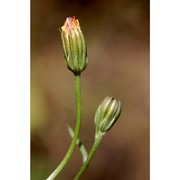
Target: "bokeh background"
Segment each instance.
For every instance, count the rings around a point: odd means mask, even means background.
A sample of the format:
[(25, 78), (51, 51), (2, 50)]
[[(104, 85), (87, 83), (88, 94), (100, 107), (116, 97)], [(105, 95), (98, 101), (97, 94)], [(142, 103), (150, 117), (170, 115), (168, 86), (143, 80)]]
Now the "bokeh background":
[[(94, 133), (94, 115), (97, 107), (104, 97), (108, 95), (113, 96), (119, 99), (123, 102), (123, 110), (121, 116), (114, 126), (106, 135), (88, 169), (81, 179), (86, 180), (149, 180), (149, 120), (150, 116), (149, 89), (150, 80), (149, 75), (149, 0), (41, 0), (31, 0), (31, 180), (45, 180), (57, 166), (64, 156), (68, 148), (71, 141), (67, 129), (66, 124), (70, 124), (74, 129), (75, 123), (74, 77), (74, 76), (65, 66), (59, 31), (58, 28), (62, 26), (67, 16), (76, 16), (79, 20), (87, 42), (89, 63), (87, 68), (82, 74), (82, 94), (83, 116), (82, 128), (80, 133), (80, 137), (89, 152), (93, 143)], [(56, 179), (68, 180), (72, 180), (74, 176), (81, 166), (81, 155), (76, 147), (74, 154), (61, 175)]]

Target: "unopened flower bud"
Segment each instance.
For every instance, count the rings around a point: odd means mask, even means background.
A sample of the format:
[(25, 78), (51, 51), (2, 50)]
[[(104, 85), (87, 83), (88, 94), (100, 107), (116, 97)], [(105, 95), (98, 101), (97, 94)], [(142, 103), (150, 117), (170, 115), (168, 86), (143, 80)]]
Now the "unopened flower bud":
[(83, 33), (82, 32), (79, 23), (79, 22), (74, 16), (72, 17), (67, 17), (67, 18), (64, 24), (61, 28), (61, 35), (62, 43), (65, 59), (66, 64), (69, 70), (71, 70), (75, 75), (79, 75), (86, 67), (88, 62), (87, 55), (87, 49)]
[(96, 134), (98, 134), (99, 131), (103, 133), (104, 133), (110, 129), (119, 117), (121, 112), (122, 107), (122, 103), (116, 99), (111, 97), (106, 97), (99, 106), (96, 112), (95, 117), (96, 130)]

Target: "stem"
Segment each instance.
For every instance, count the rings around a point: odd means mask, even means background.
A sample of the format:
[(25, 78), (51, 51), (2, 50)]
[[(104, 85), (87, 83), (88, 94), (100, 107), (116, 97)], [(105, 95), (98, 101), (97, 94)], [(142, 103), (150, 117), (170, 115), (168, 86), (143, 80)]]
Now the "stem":
[(89, 154), (87, 159), (84, 163), (79, 171), (75, 177), (74, 180), (79, 180), (79, 179), (85, 171), (87, 168), (90, 162), (94, 156), (94, 155), (97, 150), (97, 149), (99, 146), (103, 136), (98, 136), (100, 137), (96, 138), (94, 143)]
[(74, 135), (72, 141), (66, 154), (64, 157), (64, 158), (58, 166), (53, 172), (46, 180), (51, 180), (55, 179), (55, 178), (63, 169), (69, 160), (75, 148), (76, 144), (79, 134), (81, 123), (81, 86), (80, 75), (76, 75), (75, 78), (75, 88), (76, 104), (76, 123)]

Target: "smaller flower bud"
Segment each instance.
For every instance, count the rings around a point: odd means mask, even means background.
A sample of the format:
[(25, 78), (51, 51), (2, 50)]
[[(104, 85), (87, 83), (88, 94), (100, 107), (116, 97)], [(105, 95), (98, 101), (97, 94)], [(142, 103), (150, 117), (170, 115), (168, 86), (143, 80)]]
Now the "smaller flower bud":
[(116, 99), (111, 97), (106, 97), (99, 106), (96, 112), (95, 116), (96, 132), (96, 136), (100, 130), (101, 133), (104, 133), (110, 129), (119, 117), (121, 112), (122, 107), (122, 103)]
[(67, 18), (64, 24), (61, 28), (61, 35), (62, 43), (65, 59), (66, 64), (69, 70), (70, 70), (76, 75), (80, 74), (86, 67), (88, 62), (87, 55), (87, 49), (83, 33), (82, 32), (79, 23), (79, 22), (74, 16), (72, 17), (67, 17)]

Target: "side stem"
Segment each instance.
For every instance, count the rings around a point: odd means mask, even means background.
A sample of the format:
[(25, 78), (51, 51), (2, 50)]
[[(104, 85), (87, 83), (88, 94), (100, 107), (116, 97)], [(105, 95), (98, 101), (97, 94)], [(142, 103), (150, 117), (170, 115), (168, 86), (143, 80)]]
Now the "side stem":
[(61, 162), (58, 166), (53, 172), (46, 180), (54, 180), (57, 175), (62, 171), (69, 160), (76, 146), (76, 144), (79, 134), (81, 123), (81, 112), (82, 114), (81, 109), (81, 86), (80, 75), (76, 75), (75, 78), (75, 88), (76, 104), (76, 124), (73, 138), (68, 150), (66, 154)]
[(103, 136), (98, 136), (100, 137), (96, 138), (94, 143), (91, 149), (86, 161), (84, 163), (75, 177), (74, 180), (79, 180), (80, 178), (88, 167), (88, 166), (90, 162), (94, 156), (94, 155), (97, 150), (97, 149), (99, 146)]

